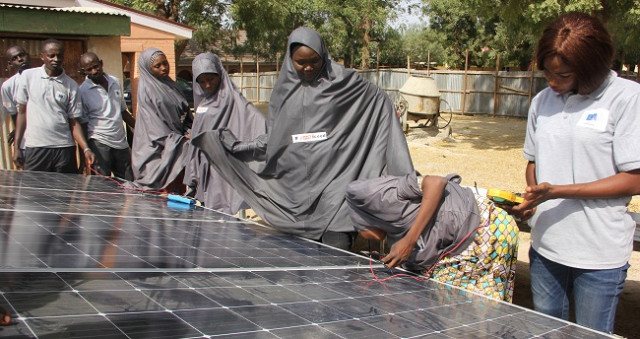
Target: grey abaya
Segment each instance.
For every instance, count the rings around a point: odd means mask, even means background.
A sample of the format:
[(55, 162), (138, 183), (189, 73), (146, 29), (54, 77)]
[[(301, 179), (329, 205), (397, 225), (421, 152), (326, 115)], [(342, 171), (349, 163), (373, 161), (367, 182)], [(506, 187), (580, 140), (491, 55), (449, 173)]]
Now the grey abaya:
[(162, 79), (155, 77), (150, 70), (153, 56), (163, 52), (155, 48), (148, 48), (141, 53), (138, 62), (140, 77), (138, 88), (137, 101), (138, 106), (132, 150), (132, 167), (135, 179), (134, 184), (140, 188), (157, 190), (165, 188), (175, 180), (183, 170), (188, 160), (187, 154), (188, 140), (184, 135), (187, 130), (182, 121), (182, 117), (189, 109), (187, 102), (177, 84), (170, 78)]
[[(413, 171), (406, 141), (391, 101), (384, 92), (356, 73), (332, 61), (320, 35), (312, 29), (303, 27), (297, 29), (290, 35), (285, 59), (270, 100), (267, 135), (253, 143), (234, 143), (227, 131), (218, 131), (203, 134), (193, 141), (213, 162), (214, 167), (231, 183), (260, 217), (279, 230), (313, 239), (320, 239), (325, 232), (355, 232), (349, 219), (345, 196), (346, 185), (357, 179), (377, 177), (386, 174), (403, 175)], [(301, 43), (314, 50), (324, 60), (324, 68), (312, 82), (302, 82), (295, 70), (291, 57), (291, 46)], [(247, 156), (263, 159), (255, 171), (247, 163)], [(227, 151), (228, 148), (248, 150), (242, 153)]]
[[(250, 103), (236, 88), (217, 56), (212, 53), (202, 53), (194, 58), (192, 63), (195, 113), (191, 133), (194, 137), (204, 132), (222, 128), (226, 128), (233, 132), (239, 140), (252, 140), (266, 132), (266, 122), (263, 114)], [(190, 147), (191, 161), (185, 172), (185, 183), (189, 185), (194, 182), (198, 183), (195, 198), (203, 202), (205, 206), (217, 210), (230, 214), (234, 214), (241, 208), (243, 199), (211, 166), (205, 155), (194, 147)], [(216, 93), (208, 96), (197, 82), (198, 75), (212, 73), (218, 74), (220, 78), (219, 87)]]

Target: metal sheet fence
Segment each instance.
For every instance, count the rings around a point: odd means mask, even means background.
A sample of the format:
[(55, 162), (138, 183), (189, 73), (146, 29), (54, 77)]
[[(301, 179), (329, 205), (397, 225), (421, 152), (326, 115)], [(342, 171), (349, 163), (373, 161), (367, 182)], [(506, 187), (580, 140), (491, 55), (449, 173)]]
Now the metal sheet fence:
[(440, 111), (449, 111), (459, 114), (474, 114), (526, 118), (530, 99), (547, 85), (542, 72), (523, 72), (459, 71), (408, 71), (404, 69), (388, 69), (386, 70), (362, 72), (363, 76), (373, 82), (386, 91), (393, 100), (409, 76), (430, 76), (435, 80), (440, 93), (441, 104)]
[[(526, 118), (529, 104), (533, 96), (547, 85), (542, 72), (470, 71), (421, 71), (402, 69), (381, 69), (373, 70), (359, 71), (361, 75), (387, 92), (391, 99), (395, 100), (398, 92), (409, 76), (430, 76), (435, 79), (441, 94), (441, 111), (450, 111), (460, 114), (478, 114), (511, 117)], [(231, 78), (247, 99), (253, 102), (268, 102), (278, 75), (276, 72), (265, 72), (258, 74), (254, 73), (232, 74)]]

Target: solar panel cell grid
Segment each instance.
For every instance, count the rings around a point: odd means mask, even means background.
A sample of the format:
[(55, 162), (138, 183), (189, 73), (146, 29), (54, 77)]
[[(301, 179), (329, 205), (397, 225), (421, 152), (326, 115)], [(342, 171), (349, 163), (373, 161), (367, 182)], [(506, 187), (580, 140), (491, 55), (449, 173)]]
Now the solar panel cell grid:
[(162, 197), (121, 190), (114, 182), (95, 177), (42, 173), (0, 171), (0, 305), (14, 316), (13, 325), (0, 327), (0, 336), (92, 338), (228, 338), (459, 338), (606, 337), (599, 333), (508, 304), (496, 301), (428, 280), (418, 281), (410, 277), (396, 277), (381, 283), (376, 278), (384, 279), (398, 272), (374, 263), (372, 274), (368, 258), (331, 248), (315, 242), (280, 233), (270, 228), (198, 207), (186, 209), (170, 207)]

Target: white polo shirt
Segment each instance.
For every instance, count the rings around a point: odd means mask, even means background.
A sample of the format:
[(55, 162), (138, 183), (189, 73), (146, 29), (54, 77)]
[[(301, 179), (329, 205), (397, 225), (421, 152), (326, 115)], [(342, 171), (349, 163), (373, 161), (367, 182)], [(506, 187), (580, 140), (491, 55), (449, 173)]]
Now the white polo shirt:
[(18, 90), (20, 75), (20, 73), (17, 73), (2, 83), (1, 89), (1, 93), (3, 106), (5, 110), (8, 114), (13, 116), (17, 114), (18, 108), (18, 104), (14, 101)]
[[(533, 100), (529, 112), (527, 133), (524, 148), (524, 157), (536, 163), (536, 179), (538, 183), (546, 182), (559, 185), (591, 182), (611, 176), (623, 171), (640, 169), (640, 84), (617, 77), (613, 71), (599, 88), (589, 95), (559, 95), (548, 88), (539, 93)], [(631, 196), (611, 199), (553, 199), (540, 204), (530, 222), (532, 229), (532, 247), (544, 257), (567, 266), (585, 269), (608, 269), (620, 267), (627, 263), (632, 251), (635, 223), (626, 212)]]
[[(17, 73), (11, 77), (4, 82), (3, 82), (0, 90), (3, 106), (6, 113), (12, 116), (16, 116), (18, 109), (18, 105), (16, 101), (16, 98), (19, 87), (19, 83), (21, 74)], [(23, 137), (22, 142), (20, 148), (24, 150), (25, 146), (26, 138)]]
[(64, 73), (56, 77), (51, 77), (47, 75), (44, 64), (42, 67), (30, 69), (23, 71), (20, 78), (20, 84), (16, 99), (18, 104), (26, 104), (27, 114), (27, 123), (25, 135), (27, 148), (36, 147), (57, 148), (74, 146), (75, 142), (71, 133), (68, 118), (80, 118), (82, 114), (81, 104), (77, 94), (78, 86), (76, 82)]
[(108, 91), (88, 78), (79, 86), (79, 93), (81, 98), (84, 117), (87, 122), (88, 139), (93, 139), (112, 148), (120, 149), (124, 149), (128, 148), (121, 112), (126, 105), (124, 101), (123, 94), (118, 79), (112, 76), (105, 74), (108, 82)]

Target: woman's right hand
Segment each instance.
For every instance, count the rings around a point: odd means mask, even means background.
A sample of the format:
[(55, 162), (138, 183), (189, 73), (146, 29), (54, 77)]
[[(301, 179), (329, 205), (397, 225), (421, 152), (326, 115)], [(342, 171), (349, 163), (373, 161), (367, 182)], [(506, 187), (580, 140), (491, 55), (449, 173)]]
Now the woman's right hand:
[(24, 167), (24, 158), (21, 150), (17, 147), (15, 147), (14, 150), (12, 158), (13, 162), (17, 169), (23, 169)]
[(404, 237), (391, 246), (389, 253), (380, 260), (388, 267), (395, 267), (400, 265), (407, 261), (413, 250), (415, 246), (415, 242), (412, 241), (406, 237)]
[(518, 205), (518, 210), (523, 210), (532, 209), (544, 202), (548, 200), (553, 199), (553, 185), (547, 182), (544, 182), (539, 184), (535, 185), (528, 186), (523, 196), (525, 200), (524, 202)]
[(547, 182), (543, 182), (543, 183), (526, 187), (525, 193), (523, 194), (524, 202), (518, 205), (512, 207), (512, 211), (514, 215), (522, 220), (528, 220), (535, 212), (536, 207), (540, 204), (548, 200), (553, 199), (553, 193), (552, 195), (553, 186)]

